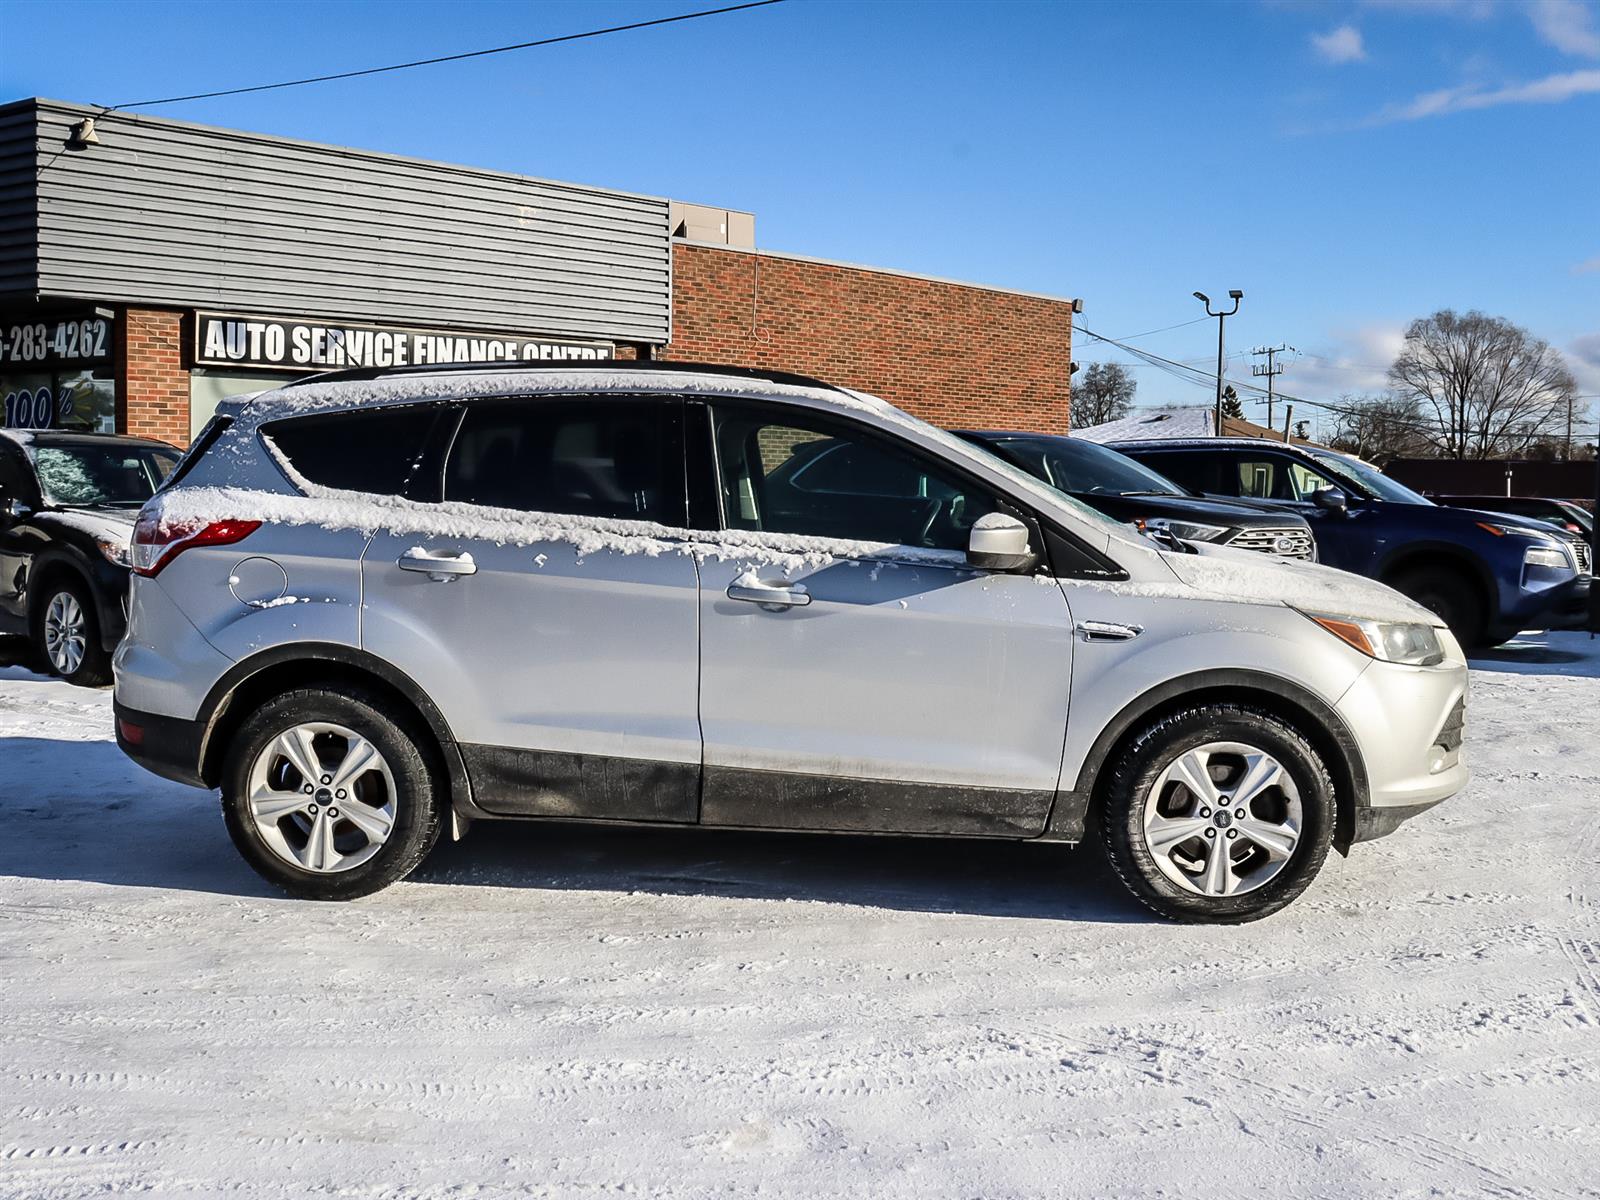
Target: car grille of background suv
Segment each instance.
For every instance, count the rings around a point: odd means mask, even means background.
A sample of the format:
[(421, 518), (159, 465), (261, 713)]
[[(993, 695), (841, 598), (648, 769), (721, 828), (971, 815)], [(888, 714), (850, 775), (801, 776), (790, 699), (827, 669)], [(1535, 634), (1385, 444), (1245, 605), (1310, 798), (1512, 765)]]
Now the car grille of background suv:
[(1282, 528), (1257, 528), (1244, 530), (1229, 541), (1227, 545), (1237, 548), (1262, 552), (1297, 559), (1312, 559), (1314, 555), (1314, 540), (1306, 529), (1286, 527)]

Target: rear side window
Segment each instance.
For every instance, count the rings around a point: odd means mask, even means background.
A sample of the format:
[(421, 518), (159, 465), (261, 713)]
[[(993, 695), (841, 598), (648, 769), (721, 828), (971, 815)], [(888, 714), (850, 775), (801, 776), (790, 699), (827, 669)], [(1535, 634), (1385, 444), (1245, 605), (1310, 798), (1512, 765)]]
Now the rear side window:
[(477, 402), (468, 408), (451, 450), (444, 476), (444, 500), (534, 512), (646, 521), (677, 527), (686, 525), (680, 401), (586, 399), (578, 401)]
[(433, 406), (407, 406), (301, 417), (264, 426), (262, 431), (298, 474), (313, 483), (330, 488), (383, 495), (400, 495), (423, 453), (429, 435), (440, 410)]

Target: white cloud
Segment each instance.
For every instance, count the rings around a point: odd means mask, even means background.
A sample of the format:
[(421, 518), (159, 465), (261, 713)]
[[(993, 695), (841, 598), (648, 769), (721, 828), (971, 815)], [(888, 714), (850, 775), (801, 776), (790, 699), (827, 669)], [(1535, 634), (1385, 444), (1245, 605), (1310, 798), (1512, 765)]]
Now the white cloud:
[(1407, 102), (1387, 107), (1369, 119), (1365, 124), (1376, 125), (1421, 119), (1465, 111), (1480, 110), (1512, 104), (1548, 104), (1561, 103), (1579, 96), (1600, 93), (1600, 69), (1586, 69), (1550, 75), (1537, 80), (1494, 88), (1474, 84), (1442, 89), (1422, 94)]
[(1533, 0), (1528, 11), (1536, 31), (1545, 42), (1564, 53), (1583, 57), (1600, 59), (1600, 35), (1591, 8), (1580, 0)]
[(1328, 62), (1338, 64), (1363, 61), (1367, 56), (1360, 31), (1352, 25), (1343, 25), (1325, 34), (1311, 35), (1311, 42), (1318, 55)]
[(1600, 332), (1577, 336), (1566, 346), (1565, 353), (1567, 363), (1578, 382), (1580, 394), (1591, 397), (1600, 395)]

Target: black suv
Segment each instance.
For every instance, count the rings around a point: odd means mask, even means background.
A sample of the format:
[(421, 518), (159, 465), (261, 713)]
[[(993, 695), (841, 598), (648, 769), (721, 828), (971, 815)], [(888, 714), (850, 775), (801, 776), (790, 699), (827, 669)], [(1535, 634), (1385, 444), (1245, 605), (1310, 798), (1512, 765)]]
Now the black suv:
[(124, 631), (130, 561), (129, 542), (136, 514), (178, 462), (180, 451), (164, 442), (120, 436), (70, 432), (0, 429), (0, 633), (24, 633), (32, 638), (46, 667), (65, 680), (88, 687), (110, 682), (110, 656)]
[(1275, 505), (1195, 496), (1167, 477), (1123, 454), (1080, 437), (993, 431), (959, 431), (959, 435), (1110, 517), (1131, 524), (1160, 540), (1169, 535), (1185, 541), (1203, 541), (1299, 559), (1315, 559), (1318, 553), (1308, 521)]

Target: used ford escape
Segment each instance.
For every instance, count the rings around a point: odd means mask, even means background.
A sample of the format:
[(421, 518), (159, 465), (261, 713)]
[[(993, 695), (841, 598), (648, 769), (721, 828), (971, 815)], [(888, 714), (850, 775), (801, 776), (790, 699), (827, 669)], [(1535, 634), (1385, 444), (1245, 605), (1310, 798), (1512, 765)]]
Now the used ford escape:
[(116, 727), (122, 749), (158, 774), (221, 792), (225, 822), (242, 855), (265, 877), (299, 896), (333, 899), (366, 895), (412, 872), (442, 832), (494, 817), (1103, 842), (1120, 877), (1153, 910), (1176, 919), (1243, 921), (1280, 909), (1309, 885), (1329, 850), (1381, 835), (1463, 786), (1464, 657), (1434, 614), (1376, 583), (1314, 565), (1139, 534), (989, 454), (871, 397), (798, 377), (711, 367), (607, 366), (353, 371), (264, 393), (213, 422), (137, 521), (129, 633), (116, 654)]

